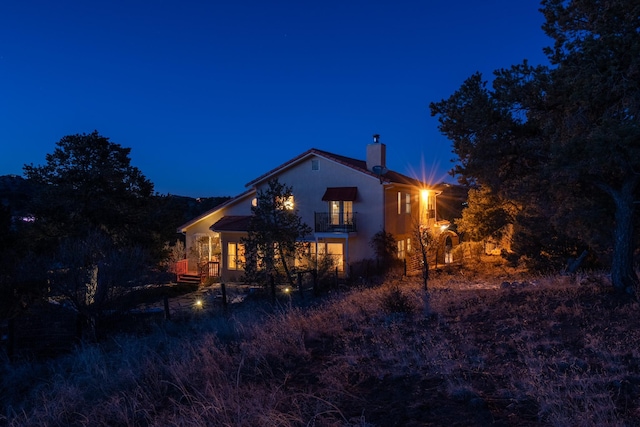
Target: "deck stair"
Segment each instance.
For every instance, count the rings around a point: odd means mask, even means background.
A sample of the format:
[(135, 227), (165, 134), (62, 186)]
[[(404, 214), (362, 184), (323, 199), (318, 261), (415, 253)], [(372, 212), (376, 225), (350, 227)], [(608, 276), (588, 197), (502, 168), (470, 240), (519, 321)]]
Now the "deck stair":
[(184, 273), (186, 274), (182, 274), (178, 275), (177, 280), (178, 283), (187, 284), (193, 284), (198, 285), (201, 283), (201, 279), (200, 275), (196, 274), (192, 274)]

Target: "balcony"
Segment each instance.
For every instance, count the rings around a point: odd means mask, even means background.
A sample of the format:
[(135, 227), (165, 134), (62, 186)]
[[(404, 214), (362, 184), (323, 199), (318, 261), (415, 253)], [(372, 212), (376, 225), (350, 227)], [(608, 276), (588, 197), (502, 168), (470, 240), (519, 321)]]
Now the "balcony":
[(315, 212), (315, 233), (325, 232), (332, 233), (330, 232), (341, 233), (356, 232), (357, 230), (356, 223), (357, 225), (356, 219), (357, 213), (353, 212), (348, 213), (344, 213), (340, 215), (332, 215), (327, 212)]

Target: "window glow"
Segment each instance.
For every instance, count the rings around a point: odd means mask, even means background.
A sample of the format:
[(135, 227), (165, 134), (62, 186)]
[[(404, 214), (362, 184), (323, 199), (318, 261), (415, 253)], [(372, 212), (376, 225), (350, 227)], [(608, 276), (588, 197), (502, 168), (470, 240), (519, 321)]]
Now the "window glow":
[(278, 197), (276, 200), (276, 204), (277, 202), (278, 209), (293, 210), (295, 205), (294, 204), (294, 197), (295, 196), (291, 195), (285, 199)]
[(294, 199), (293, 195), (290, 195), (284, 202), (284, 206), (286, 210), (293, 210), (294, 208)]
[(338, 225), (353, 224), (353, 201), (329, 201), (329, 207), (330, 221), (331, 225)]
[(245, 255), (245, 249), (243, 244), (234, 242), (228, 242), (227, 247), (227, 266), (228, 270), (237, 270), (242, 269), (243, 264), (246, 262)]

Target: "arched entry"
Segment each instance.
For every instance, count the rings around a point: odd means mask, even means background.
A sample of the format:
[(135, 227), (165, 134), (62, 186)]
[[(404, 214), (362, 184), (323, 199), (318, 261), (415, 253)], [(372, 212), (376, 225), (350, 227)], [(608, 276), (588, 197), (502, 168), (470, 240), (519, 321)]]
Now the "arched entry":
[(441, 262), (445, 264), (450, 264), (455, 261), (453, 255), (455, 247), (459, 245), (459, 237), (453, 230), (447, 230), (443, 231), (439, 238), (438, 251), (439, 255), (438, 258), (438, 262)]
[(445, 239), (444, 258), (444, 260), (445, 264), (449, 264), (453, 262), (453, 254), (452, 256), (453, 242), (451, 236), (447, 235)]

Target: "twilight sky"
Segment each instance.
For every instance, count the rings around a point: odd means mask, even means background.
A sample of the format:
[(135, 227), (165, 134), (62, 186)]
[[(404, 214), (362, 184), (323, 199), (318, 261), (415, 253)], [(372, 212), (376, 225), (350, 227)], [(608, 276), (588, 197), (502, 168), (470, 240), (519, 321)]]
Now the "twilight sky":
[(158, 193), (192, 196), (233, 196), (245, 190), (245, 183), (313, 147), (362, 160), (375, 132), (387, 146), (387, 167), (402, 173), (438, 182), (446, 179), (453, 155), (450, 142), (437, 131), (437, 119), (430, 117), (428, 103), (449, 97), (475, 70), (490, 78), (491, 72), (528, 59), (531, 64), (546, 63), (542, 48), (552, 43), (540, 29), (543, 22), (538, 0), (224, 0), (3, 0), (0, 4), (0, 175), (21, 174), (23, 164), (41, 165), (63, 135), (96, 131), (131, 150), (132, 162), (153, 182)]

